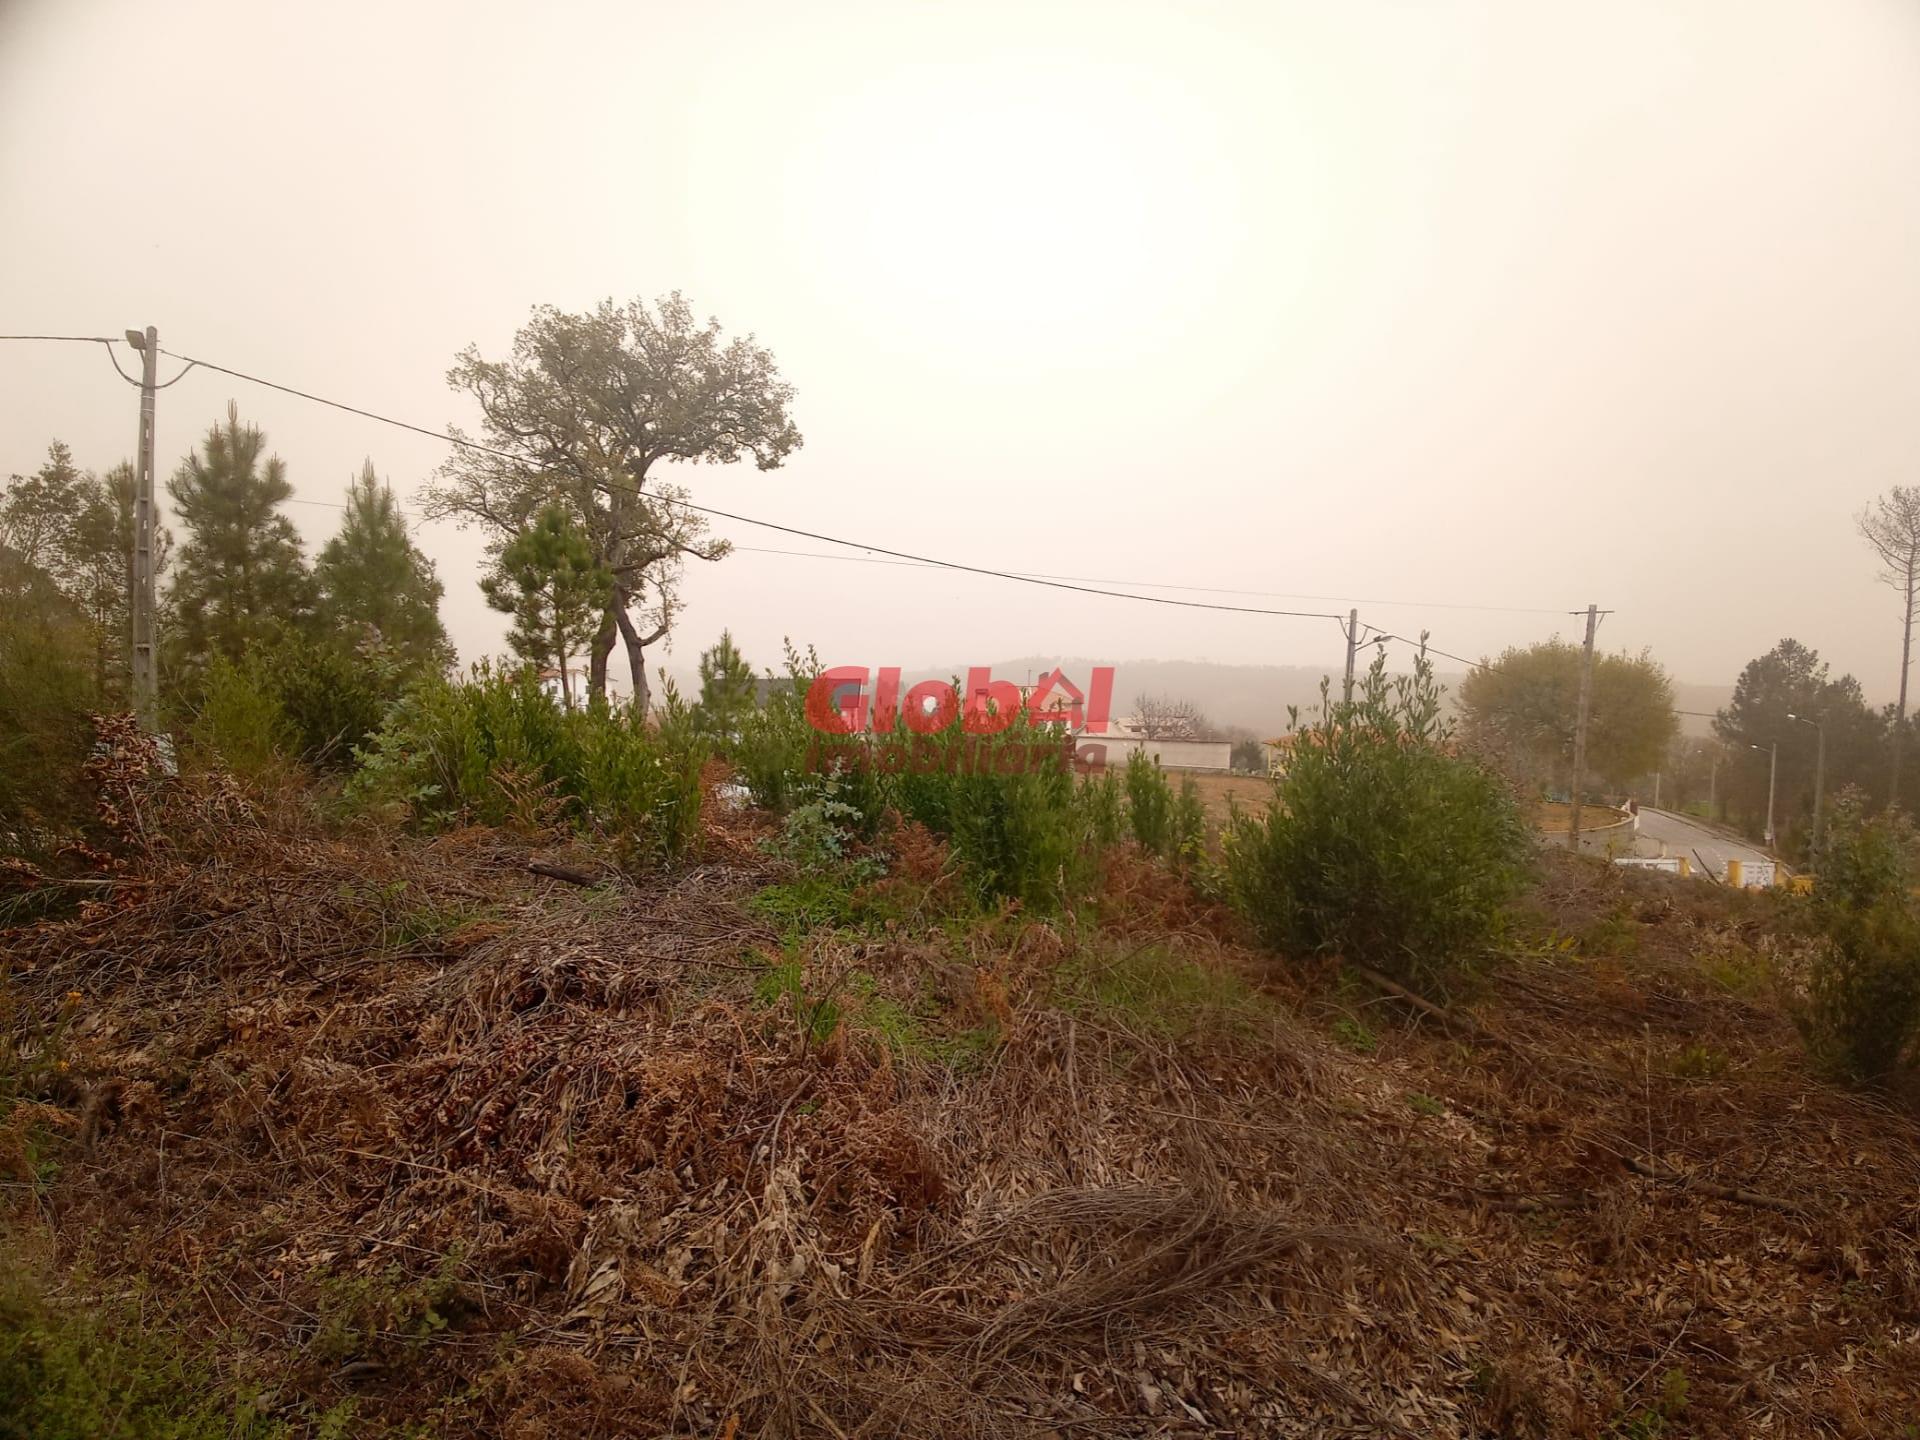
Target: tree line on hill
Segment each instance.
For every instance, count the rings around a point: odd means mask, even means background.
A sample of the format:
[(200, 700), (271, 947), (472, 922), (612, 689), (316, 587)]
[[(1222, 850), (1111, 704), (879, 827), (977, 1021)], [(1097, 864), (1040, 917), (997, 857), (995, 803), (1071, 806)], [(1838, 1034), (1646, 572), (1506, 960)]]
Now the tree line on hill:
[[(1909, 814), (1920, 810), (1920, 773), (1899, 766), (1899, 753), (1911, 744), (1915, 721), (1896, 705), (1871, 707), (1854, 675), (1836, 675), (1815, 650), (1790, 637), (1744, 665), (1729, 703), (1712, 716), (1712, 736), (1682, 736), (1666, 670), (1648, 654), (1595, 656), (1585, 792), (1693, 813), (1761, 838), (1766, 824), (1770, 782), (1778, 848), (1792, 859), (1807, 859), (1813, 851), (1816, 788), (1823, 788), (1827, 808), (1851, 788), (1871, 810), (1895, 803)], [(1507, 651), (1472, 671), (1459, 686), (1463, 739), (1496, 759), (1511, 776), (1542, 796), (1563, 797), (1571, 790), (1581, 659), (1580, 646), (1554, 640)]]

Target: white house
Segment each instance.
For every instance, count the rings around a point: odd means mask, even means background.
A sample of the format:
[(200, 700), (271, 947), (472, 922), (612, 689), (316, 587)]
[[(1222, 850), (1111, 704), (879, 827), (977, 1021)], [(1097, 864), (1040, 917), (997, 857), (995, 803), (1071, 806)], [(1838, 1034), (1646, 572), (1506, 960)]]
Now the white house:
[(567, 693), (570, 688), (573, 708), (585, 708), (588, 691), (588, 673), (583, 669), (570, 665), (566, 668), (564, 682), (561, 669), (553, 667), (542, 668), (538, 673), (537, 680), (542, 692), (555, 703), (564, 707), (567, 703)]

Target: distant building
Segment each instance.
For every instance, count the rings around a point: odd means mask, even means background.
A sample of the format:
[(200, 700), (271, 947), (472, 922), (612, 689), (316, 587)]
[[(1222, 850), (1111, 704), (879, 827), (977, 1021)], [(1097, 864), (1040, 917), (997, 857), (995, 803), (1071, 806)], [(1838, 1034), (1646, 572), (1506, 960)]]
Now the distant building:
[(1134, 753), (1142, 753), (1159, 768), (1227, 773), (1231, 768), (1232, 741), (1225, 740), (1149, 739), (1137, 734), (1117, 733), (1102, 734), (1083, 731), (1077, 735), (1077, 751), (1084, 761), (1096, 747), (1103, 751), (1105, 763), (1110, 767), (1125, 768)]
[(574, 708), (584, 708), (587, 702), (588, 678), (587, 671), (568, 665), (563, 679), (561, 669), (552, 667), (542, 668), (537, 675), (537, 681), (542, 692), (556, 704), (564, 706), (568, 705), (568, 690), (571, 689), (571, 703)]

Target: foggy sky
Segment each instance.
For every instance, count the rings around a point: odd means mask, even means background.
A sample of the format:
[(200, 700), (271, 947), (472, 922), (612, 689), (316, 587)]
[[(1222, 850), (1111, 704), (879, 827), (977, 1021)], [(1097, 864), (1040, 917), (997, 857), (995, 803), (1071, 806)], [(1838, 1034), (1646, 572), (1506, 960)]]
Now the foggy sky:
[[(1920, 482), (1920, 10), (1904, 0), (1265, 4), (262, 4), (0, 0), (0, 331), (105, 334), (156, 324), (164, 346), (432, 427), (475, 419), (443, 377), (459, 347), (502, 355), (530, 307), (684, 291), (698, 311), (773, 348), (807, 445), (780, 471), (704, 467), (678, 473), (700, 501), (784, 524), (1003, 569), (1314, 596), (1165, 595), (1306, 610), (1345, 610), (1469, 656), (1578, 629), (1568, 612), (1601, 603), (1606, 648), (1650, 648), (1682, 681), (1730, 683), (1742, 663), (1790, 633), (1889, 700), (1897, 680), (1898, 608), (1853, 532), (1851, 516), (1888, 485)], [(755, 664), (774, 663), (784, 634), (839, 664), (953, 665), (1031, 653), (1338, 665), (1334, 622), (1179, 610), (899, 566), (746, 552), (690, 571), (671, 663), (683, 667), (727, 625)], [(233, 399), (264, 430), (303, 500), (337, 502), (365, 455), (408, 496), (445, 456), (437, 442), (199, 371), (159, 397), (163, 478)], [(55, 436), (97, 470), (132, 454), (137, 402), (97, 347), (0, 344), (0, 474), (34, 469)], [(448, 588), (443, 616), (465, 657), (498, 648), (505, 628), (475, 588), (482, 537), (442, 523), (420, 533)], [(836, 547), (721, 523), (740, 545), (824, 553)], [(293, 505), (311, 555), (340, 512)]]

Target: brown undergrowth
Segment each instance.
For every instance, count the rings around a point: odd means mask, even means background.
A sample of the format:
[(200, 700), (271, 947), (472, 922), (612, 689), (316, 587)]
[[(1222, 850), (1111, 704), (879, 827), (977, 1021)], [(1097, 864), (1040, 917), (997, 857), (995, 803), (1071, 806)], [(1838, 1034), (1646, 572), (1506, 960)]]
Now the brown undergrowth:
[(586, 1435), (1896, 1435), (1920, 1413), (1915, 1126), (1906, 1112), (1811, 1079), (1771, 989), (1791, 967), (1769, 908), (1572, 861), (1551, 866), (1507, 963), (1454, 1003), (1473, 1027), (1453, 1032), (1352, 981), (1294, 975), (1238, 946), (1230, 922), (1155, 864), (1115, 859), (1096, 914), (965, 913), (937, 842), (903, 836), (892, 873), (829, 922), (764, 903), (785, 876), (759, 849), (756, 818), (711, 807), (702, 862), (649, 883), (582, 888), (527, 874), (531, 855), (574, 861), (550, 838), (469, 829), (430, 839), (327, 832), (213, 781), (162, 787), (105, 774), (128, 859), (74, 911), (5, 934), (12, 1086), (0, 1133), (12, 1233), (51, 1251), (76, 1300), (141, 1284), (174, 1298), (170, 1321), (299, 1435), (350, 1401), (351, 1434)]

